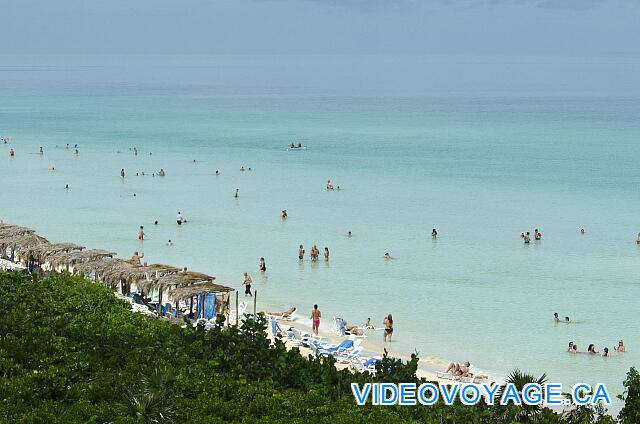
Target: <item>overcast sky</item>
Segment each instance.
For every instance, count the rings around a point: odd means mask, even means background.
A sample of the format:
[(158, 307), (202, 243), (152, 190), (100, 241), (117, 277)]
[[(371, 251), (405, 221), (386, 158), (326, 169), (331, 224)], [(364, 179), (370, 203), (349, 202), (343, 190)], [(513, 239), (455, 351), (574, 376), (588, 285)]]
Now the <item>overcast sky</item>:
[(235, 0), (0, 0), (0, 53), (177, 53), (354, 54), (557, 55), (636, 55), (640, 53), (640, 0)]

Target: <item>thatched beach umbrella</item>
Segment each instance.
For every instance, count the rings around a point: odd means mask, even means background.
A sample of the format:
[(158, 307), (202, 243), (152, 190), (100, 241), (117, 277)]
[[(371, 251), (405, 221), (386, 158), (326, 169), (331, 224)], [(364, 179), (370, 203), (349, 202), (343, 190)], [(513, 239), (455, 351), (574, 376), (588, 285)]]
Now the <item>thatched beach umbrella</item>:
[(25, 227), (10, 224), (6, 224), (2, 223), (4, 224), (0, 224), (0, 239), (2, 238), (14, 236), (16, 235), (31, 234), (35, 233), (35, 230)]
[(73, 243), (59, 243), (53, 244), (47, 243), (32, 247), (29, 251), (30, 254), (38, 263), (43, 264), (47, 262), (49, 257), (52, 257), (60, 253), (74, 251), (79, 251), (85, 248), (84, 247)]
[(94, 261), (100, 259), (109, 257), (110, 258), (117, 255), (113, 252), (97, 249), (92, 249), (90, 250), (84, 250), (80, 251), (76, 250), (58, 252), (47, 257), (47, 261), (54, 267), (63, 265), (70, 266), (74, 266), (81, 263)]
[(170, 293), (174, 301), (178, 302), (189, 299), (199, 294), (208, 293), (225, 293), (234, 291), (235, 289), (220, 285), (209, 282), (203, 283), (190, 285), (176, 288)]
[(0, 237), (0, 249), (12, 248), (24, 250), (45, 244), (49, 243), (46, 239), (33, 233), (26, 233), (24, 234), (17, 234), (5, 237)]
[(12, 251), (12, 254), (18, 253), (21, 261), (28, 261), (32, 259), (31, 250), (50, 243), (44, 238), (30, 232), (26, 233), (18, 234), (0, 238), (0, 253), (5, 254), (8, 248)]

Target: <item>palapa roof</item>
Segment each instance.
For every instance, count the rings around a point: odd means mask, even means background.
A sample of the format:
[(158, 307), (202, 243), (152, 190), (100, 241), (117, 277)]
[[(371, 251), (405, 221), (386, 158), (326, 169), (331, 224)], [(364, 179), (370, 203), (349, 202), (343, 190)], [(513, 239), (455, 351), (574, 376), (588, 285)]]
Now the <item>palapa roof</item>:
[(88, 273), (92, 272), (96, 272), (101, 275), (105, 270), (117, 265), (122, 259), (115, 259), (108, 257), (100, 257), (95, 259), (75, 264), (73, 269), (76, 271)]
[(35, 233), (35, 230), (25, 227), (15, 225), (11, 224), (6, 224), (2, 223), (4, 224), (0, 224), (0, 238), (9, 237), (17, 235), (26, 234), (31, 234)]
[(171, 296), (173, 300), (178, 302), (183, 300), (188, 299), (201, 293), (217, 293), (234, 291), (234, 289), (220, 285), (209, 282), (204, 282), (206, 283), (194, 284), (182, 287), (178, 287), (171, 291)]
[(27, 253), (40, 263), (46, 262), (49, 257), (65, 252), (81, 250), (85, 247), (72, 243), (58, 243), (54, 244), (46, 243), (41, 244), (33, 246), (28, 249), (28, 252), (21, 252), (21, 254)]
[(4, 250), (9, 247), (19, 250), (21, 255), (24, 256), (28, 255), (28, 251), (39, 246), (49, 244), (48, 240), (33, 233), (24, 233), (20, 234), (15, 234), (7, 236), (0, 236), (0, 249)]
[(206, 274), (194, 272), (175, 272), (177, 273), (168, 274), (137, 283), (138, 287), (147, 292), (153, 289), (161, 289), (170, 291), (178, 287), (186, 286), (191, 284), (211, 282), (216, 278)]
[(85, 250), (80, 251), (76, 250), (59, 252), (47, 257), (47, 261), (53, 266), (64, 265), (75, 265), (80, 263), (89, 262), (108, 257), (112, 257), (117, 254), (105, 250), (95, 249)]

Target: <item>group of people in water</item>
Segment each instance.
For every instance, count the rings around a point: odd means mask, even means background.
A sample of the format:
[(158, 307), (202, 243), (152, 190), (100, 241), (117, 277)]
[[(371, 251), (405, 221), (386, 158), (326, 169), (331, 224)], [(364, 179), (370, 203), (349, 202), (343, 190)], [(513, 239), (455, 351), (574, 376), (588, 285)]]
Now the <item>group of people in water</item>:
[[(312, 262), (317, 262), (319, 258), (320, 252), (316, 245), (314, 244), (311, 249), (309, 253), (310, 258)], [(303, 261), (306, 252), (303, 245), (299, 245), (298, 255), (299, 261)], [(325, 246), (323, 255), (325, 263), (329, 261), (329, 257), (330, 255), (328, 247)]]
[[(157, 173), (158, 177), (165, 177), (166, 173), (162, 167)], [(120, 172), (120, 177), (124, 179), (126, 175), (125, 170), (123, 167)], [(140, 171), (135, 173), (135, 176), (144, 176), (146, 175), (144, 171)], [(152, 172), (152, 177), (156, 176), (156, 172)]]
[[(571, 340), (568, 345), (567, 352), (574, 354), (579, 353), (584, 353), (578, 351), (577, 345)], [(589, 344), (587, 351), (583, 352), (591, 355), (601, 354), (595, 349), (595, 344)], [(614, 347), (614, 350), (618, 352), (625, 352), (625, 348), (623, 340), (619, 340), (617, 347)], [(609, 357), (610, 353), (608, 347), (604, 347), (601, 356), (605, 357)], [(555, 312), (553, 317), (554, 323), (560, 323), (561, 321), (557, 312)], [(573, 323), (568, 316), (565, 316), (564, 321), (567, 324)]]
[[(610, 357), (611, 354), (608, 347), (604, 347), (602, 353), (596, 351), (595, 344), (589, 344), (588, 348), (586, 352), (580, 352), (577, 345), (571, 340), (568, 345), (567, 352), (572, 354), (585, 353), (591, 355), (599, 355), (603, 357)], [(623, 340), (619, 340), (617, 347), (614, 347), (614, 350), (620, 353), (622, 353), (626, 351)]]
[[(521, 233), (520, 237), (524, 240), (524, 244), (530, 244), (531, 240), (530, 232), (528, 231), (526, 232)], [(542, 238), (542, 233), (537, 229), (535, 229), (534, 234), (534, 240), (539, 242)]]

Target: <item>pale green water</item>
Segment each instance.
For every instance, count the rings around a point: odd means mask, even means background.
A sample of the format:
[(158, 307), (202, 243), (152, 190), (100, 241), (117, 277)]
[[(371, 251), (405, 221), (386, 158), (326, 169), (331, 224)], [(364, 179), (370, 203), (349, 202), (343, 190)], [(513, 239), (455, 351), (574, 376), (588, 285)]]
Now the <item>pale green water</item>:
[[(392, 312), (395, 322), (393, 350), (471, 362), (498, 375), (518, 367), (569, 385), (579, 381), (607, 383), (612, 393), (619, 393), (626, 370), (640, 359), (638, 312), (640, 248), (633, 242), (639, 230), (640, 61), (632, 59), (542, 59), (290, 58), (283, 61), (267, 58), (45, 58), (8, 57), (0, 69), (0, 134), (12, 137), (16, 158), (9, 159), (8, 146), (0, 145), (0, 176), (3, 182), (0, 217), (6, 221), (33, 227), (53, 241), (72, 241), (117, 251), (123, 258), (140, 249), (150, 262), (172, 263), (216, 275), (221, 283), (240, 288), (243, 271), (252, 271), (262, 304), (276, 308), (296, 305), (306, 312), (316, 302), (327, 318), (338, 314), (357, 323)], [(564, 353), (571, 339), (584, 351), (590, 343), (611, 348), (623, 337), (629, 352), (606, 359)], [(297, 263), (297, 246), (330, 248), (331, 264)], [(540, 228), (543, 242), (524, 247), (518, 234)], [(310, 149), (287, 153), (286, 145), (301, 137)], [(578, 323), (554, 325), (550, 317), (556, 311)], [(259, 256), (265, 256), (269, 270), (265, 277), (256, 272)], [(178, 209), (192, 222), (180, 228), (174, 222)], [(344, 191), (326, 192), (323, 185), (329, 177)], [(138, 243), (137, 226), (144, 225), (149, 239)], [(149, 176), (162, 167), (168, 172), (165, 179)], [(80, 156), (62, 146), (79, 143)], [(290, 218), (282, 223), (278, 213), (286, 207)], [(387, 250), (398, 258), (392, 262), (381, 259)], [(437, 242), (429, 237), (433, 226), (440, 232)], [(129, 175), (123, 182), (118, 175), (123, 166)], [(253, 167), (251, 172), (239, 172), (240, 165)], [(236, 187), (240, 188), (240, 199), (232, 198)], [(137, 145), (138, 157), (128, 150)]]

